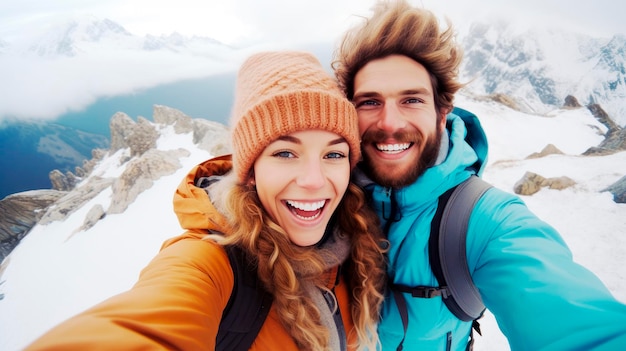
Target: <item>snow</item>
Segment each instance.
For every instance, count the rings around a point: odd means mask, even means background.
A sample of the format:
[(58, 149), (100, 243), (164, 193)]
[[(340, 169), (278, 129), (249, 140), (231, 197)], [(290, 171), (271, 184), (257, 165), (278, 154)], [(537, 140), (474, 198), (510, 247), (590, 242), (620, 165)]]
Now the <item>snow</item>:
[[(158, 251), (163, 241), (182, 232), (172, 209), (172, 199), (175, 188), (191, 168), (212, 155), (195, 147), (189, 134), (175, 134), (171, 127), (163, 127), (157, 146), (162, 150), (183, 148), (190, 151), (190, 156), (180, 159), (182, 166), (176, 173), (161, 178), (149, 189), (139, 195), (123, 214), (108, 215), (87, 231), (78, 231), (88, 210), (98, 203), (106, 209), (110, 203), (111, 189), (105, 190), (64, 221), (35, 226), (3, 263), (4, 271), (0, 268), (0, 293), (5, 295), (0, 302), (0, 350), (19, 350), (52, 326), (110, 296), (128, 289), (133, 285), (140, 271)], [(589, 147), (597, 145), (603, 138), (597, 132), (606, 130), (585, 108), (553, 111), (546, 116), (527, 115), (494, 103), (478, 102), (459, 95), (456, 104), (478, 115), (490, 141), (490, 155), (484, 178), (498, 187), (511, 192), (514, 184), (528, 170), (546, 177), (568, 176), (577, 182), (574, 187), (559, 191), (546, 189), (523, 199), (532, 211), (559, 230), (572, 250), (575, 260), (595, 272), (620, 301), (626, 300), (626, 236), (626, 205), (613, 202), (611, 193), (601, 191), (626, 174), (626, 151), (607, 156), (584, 157), (579, 155)], [(488, 311), (481, 321), (483, 336), (476, 339), (475, 351), (508, 350), (508, 344)], [(123, 170), (120, 160), (127, 156), (128, 150), (121, 150), (101, 160), (91, 176), (110, 177), (119, 176)], [(540, 151), (550, 142), (566, 154), (526, 160), (527, 155)]]

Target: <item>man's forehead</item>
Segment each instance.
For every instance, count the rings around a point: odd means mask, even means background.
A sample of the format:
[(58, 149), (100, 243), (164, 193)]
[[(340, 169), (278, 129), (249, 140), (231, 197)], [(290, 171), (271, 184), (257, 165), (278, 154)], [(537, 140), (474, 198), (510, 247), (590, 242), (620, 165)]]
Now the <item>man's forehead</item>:
[(380, 59), (372, 60), (356, 73), (354, 84), (354, 95), (365, 95), (380, 94), (384, 95), (391, 94), (403, 95), (420, 94), (432, 94), (432, 89), (430, 81), (430, 77), (424, 66), (405, 56), (395, 55)]

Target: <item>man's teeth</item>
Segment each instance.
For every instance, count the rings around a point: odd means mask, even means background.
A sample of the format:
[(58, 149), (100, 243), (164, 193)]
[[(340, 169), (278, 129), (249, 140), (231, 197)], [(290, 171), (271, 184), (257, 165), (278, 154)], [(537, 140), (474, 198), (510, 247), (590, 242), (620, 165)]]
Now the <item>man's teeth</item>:
[(315, 202), (302, 202), (290, 200), (286, 201), (289, 205), (295, 208), (305, 211), (315, 211), (323, 207), (325, 203), (325, 200), (323, 200)]
[(410, 143), (403, 143), (399, 144), (376, 144), (376, 148), (380, 151), (387, 152), (400, 152), (405, 150), (409, 148), (410, 147)]

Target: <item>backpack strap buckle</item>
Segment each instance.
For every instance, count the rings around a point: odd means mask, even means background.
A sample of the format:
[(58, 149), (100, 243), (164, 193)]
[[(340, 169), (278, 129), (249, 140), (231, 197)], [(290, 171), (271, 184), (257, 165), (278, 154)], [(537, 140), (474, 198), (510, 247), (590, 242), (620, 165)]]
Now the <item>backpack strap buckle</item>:
[(418, 286), (411, 289), (411, 296), (418, 298), (430, 298), (438, 296), (442, 296), (443, 298), (447, 298), (448, 292), (446, 287), (441, 288), (424, 286)]
[(412, 297), (417, 298), (432, 298), (437, 296), (441, 296), (445, 299), (449, 297), (449, 292), (446, 286), (442, 287), (422, 286), (416, 286), (412, 287), (404, 285), (391, 283), (391, 289), (399, 292), (411, 294)]

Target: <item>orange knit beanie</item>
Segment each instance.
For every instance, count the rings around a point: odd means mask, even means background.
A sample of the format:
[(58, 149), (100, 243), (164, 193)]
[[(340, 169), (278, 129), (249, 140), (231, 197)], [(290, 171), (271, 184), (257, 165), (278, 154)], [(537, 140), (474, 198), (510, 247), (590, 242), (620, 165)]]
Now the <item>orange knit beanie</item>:
[(245, 61), (239, 70), (231, 119), (234, 170), (239, 182), (245, 182), (249, 176), (255, 160), (266, 147), (280, 136), (303, 130), (314, 129), (330, 131), (344, 137), (349, 144), (351, 168), (360, 160), (360, 141), (356, 111), (352, 103), (344, 97), (336, 82), (323, 68), (318, 60), (311, 54), (302, 52), (280, 51), (254, 54)]

